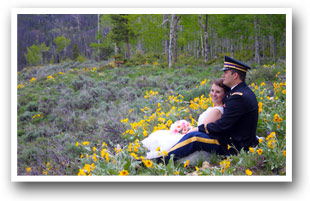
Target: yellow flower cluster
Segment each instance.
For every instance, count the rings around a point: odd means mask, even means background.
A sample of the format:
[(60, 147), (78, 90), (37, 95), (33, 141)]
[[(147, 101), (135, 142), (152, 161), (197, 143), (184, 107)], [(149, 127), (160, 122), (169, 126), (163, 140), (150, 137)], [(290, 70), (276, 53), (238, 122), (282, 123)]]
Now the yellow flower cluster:
[(209, 83), (209, 80), (205, 79), (204, 80), (200, 82), (200, 86), (201, 86), (205, 85), (208, 80)]
[(46, 164), (46, 169), (42, 171), (42, 174), (47, 175), (50, 169), (50, 164), (48, 161)]
[(171, 103), (182, 103), (183, 101), (184, 96), (180, 94), (176, 94), (176, 96), (172, 95), (169, 96), (168, 101)]
[(222, 161), (219, 163), (221, 167), (221, 172), (223, 173), (229, 168), (231, 163), (229, 157), (227, 157), (227, 159)]
[(36, 78), (32, 78), (28, 81), (31, 83), (35, 82), (36, 80)]
[(283, 121), (283, 119), (277, 114), (275, 114), (274, 117), (274, 122), (275, 122), (279, 123)]
[(272, 149), (275, 148), (276, 144), (276, 139), (275, 141), (276, 135), (276, 133), (275, 132), (271, 132), (266, 138), (266, 139), (268, 142), (268, 147)]
[(145, 94), (144, 98), (147, 99), (153, 96), (155, 96), (159, 93), (156, 91), (149, 90), (151, 91), (147, 92), (149, 91), (146, 91), (146, 96)]
[(35, 116), (34, 114), (32, 118), (34, 119), (38, 117), (41, 117), (41, 114), (35, 114)]
[(95, 165), (93, 162), (91, 165), (87, 164), (84, 165), (83, 169), (79, 169), (78, 177), (79, 176), (87, 176), (87, 173), (89, 177), (90, 176), (92, 175), (91, 172), (92, 171), (95, 169)]
[(202, 110), (206, 110), (209, 106), (210, 102), (211, 104), (212, 102), (211, 98), (207, 98), (203, 96), (205, 95), (201, 95), (200, 97), (196, 97), (195, 99), (190, 101), (190, 108), (194, 110), (198, 110), (200, 107)]
[(19, 85), (18, 83), (17, 89), (24, 88), (26, 86), (22, 83), (20, 83)]
[(258, 107), (259, 114), (260, 113), (263, 111), (262, 106), (263, 108), (263, 103), (261, 102), (259, 102), (258, 105), (259, 109)]
[(268, 64), (267, 66), (265, 63), (263, 67), (266, 68), (274, 68), (276, 65), (275, 64), (271, 65)]
[(249, 147), (249, 151), (255, 154), (257, 152), (260, 156), (263, 152), (263, 150), (261, 149), (257, 149), (255, 152), (255, 149), (251, 147)]
[(55, 78), (51, 75), (50, 75), (48, 76), (47, 77), (48, 80), (53, 80)]
[[(274, 81), (273, 85), (275, 93), (279, 92), (280, 91), (281, 91), (283, 86), (286, 86), (286, 82), (282, 83), (284, 82), (279, 83), (275, 82)], [(285, 92), (286, 94), (286, 91)]]

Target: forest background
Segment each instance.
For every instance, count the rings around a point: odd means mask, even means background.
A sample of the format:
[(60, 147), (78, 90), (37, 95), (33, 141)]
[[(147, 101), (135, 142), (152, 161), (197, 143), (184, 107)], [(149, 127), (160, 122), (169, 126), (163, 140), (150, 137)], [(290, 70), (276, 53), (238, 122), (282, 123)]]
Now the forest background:
[(208, 95), (211, 80), (221, 76), (220, 68), (223, 64), (223, 56), (228, 55), (248, 63), (253, 69), (247, 80), (258, 97), (260, 110), (260, 119), (258, 127), (258, 134), (269, 139), (250, 154), (242, 152), (237, 158), (225, 159), (214, 156), (211, 162), (212, 168), (208, 170), (200, 170), (200, 175), (251, 174), (268, 175), (272, 174), (285, 175), (285, 145), (286, 125), (285, 121), (286, 47), (285, 15), (165, 15), (18, 15), (18, 175), (109, 175), (113, 174), (172, 175), (185, 175), (203, 166), (201, 162), (196, 169), (178, 165), (161, 166), (148, 161), (142, 162), (155, 168), (137, 168), (136, 158), (146, 153), (137, 142), (156, 129), (168, 129), (170, 123), (181, 118), (187, 118), (194, 125), (199, 113), (212, 104)]
[(267, 15), (263, 14), (251, 15), (242, 14), (238, 15), (176, 15), (150, 15), (102, 15), (51, 15), (20, 15), (18, 17), (18, 69), (20, 70), (26, 66), (49, 64), (62, 62), (66, 60), (76, 60), (79, 56), (85, 59), (100, 61), (118, 57), (127, 60), (140, 54), (150, 54), (166, 55), (169, 67), (178, 60), (178, 55), (185, 55), (197, 59), (202, 57), (211, 64), (225, 53), (234, 57), (236, 53), (237, 58), (244, 61), (254, 61), (258, 64), (262, 64), (268, 60), (274, 63), (279, 59), (284, 59), (286, 47), (285, 22), (285, 15)]

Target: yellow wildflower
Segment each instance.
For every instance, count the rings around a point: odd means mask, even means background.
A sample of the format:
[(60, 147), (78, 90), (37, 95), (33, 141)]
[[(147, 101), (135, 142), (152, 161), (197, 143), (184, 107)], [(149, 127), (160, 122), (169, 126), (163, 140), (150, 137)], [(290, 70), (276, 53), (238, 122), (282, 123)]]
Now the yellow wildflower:
[(127, 170), (123, 170), (119, 172), (119, 176), (125, 176), (129, 175), (129, 172)]
[(283, 156), (286, 156), (286, 150), (283, 151)]
[(84, 167), (85, 171), (86, 170), (89, 174), (91, 170), (91, 166), (89, 164), (85, 164)]
[(96, 151), (96, 147), (94, 146), (92, 150), (93, 150), (94, 153)]
[(161, 155), (164, 157), (168, 155), (168, 152), (164, 150), (161, 152)]
[(84, 146), (89, 145), (89, 142), (87, 141), (85, 141), (81, 144)]
[(263, 150), (262, 149), (258, 149), (256, 152), (260, 155), (262, 154)]
[(179, 175), (179, 171), (175, 171), (174, 174), (175, 175)]
[(109, 154), (107, 153), (106, 152), (105, 157), (107, 162), (109, 162), (110, 158), (109, 159)]
[(248, 169), (245, 171), (246, 175), (252, 176), (250, 175), (252, 175), (252, 171)]
[(271, 149), (275, 148), (276, 144), (276, 141), (274, 140), (269, 140), (268, 143), (268, 147), (273, 148)]
[(276, 135), (276, 133), (275, 132), (271, 132), (266, 138), (266, 140), (274, 139)]
[(137, 160), (139, 160), (139, 157), (134, 153), (129, 154)]
[(78, 177), (79, 176), (86, 176), (86, 174), (84, 170), (83, 169), (79, 169)]
[(106, 153), (106, 149), (102, 149), (100, 155), (101, 153), (101, 157), (104, 158)]
[(188, 159), (184, 164), (184, 168), (188, 166), (190, 161)]
[(31, 167), (27, 167), (26, 170), (27, 174), (28, 173), (33, 170), (32, 169)]
[(32, 78), (28, 81), (32, 83), (33, 82), (37, 79), (36, 78)]
[(195, 168), (197, 172), (198, 173), (199, 173), (199, 169), (196, 165)]
[(105, 142), (103, 142), (102, 147), (107, 147), (107, 143)]
[(147, 135), (147, 131), (145, 129), (143, 132), (143, 136), (146, 137)]
[(283, 121), (283, 119), (277, 114), (275, 114), (274, 117), (274, 122), (278, 122), (279, 123)]
[(96, 162), (97, 160), (97, 156), (95, 152), (92, 157), (93, 161)]
[(152, 167), (153, 164), (152, 163), (150, 160), (145, 160), (144, 162), (145, 166), (149, 168)]
[(249, 150), (253, 153), (255, 153), (255, 152), (254, 148), (250, 147), (249, 146)]

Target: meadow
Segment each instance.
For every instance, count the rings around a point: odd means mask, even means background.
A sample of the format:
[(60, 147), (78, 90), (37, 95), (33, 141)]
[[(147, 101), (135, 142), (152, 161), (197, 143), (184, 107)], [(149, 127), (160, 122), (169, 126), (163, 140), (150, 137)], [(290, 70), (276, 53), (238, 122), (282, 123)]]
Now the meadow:
[[(83, 176), (116, 175), (124, 176), (129, 175), (169, 175), (173, 176), (190, 175), (202, 176), (207, 175), (286, 175), (286, 70), (285, 61), (265, 64), (258, 67), (253, 63), (251, 72), (247, 77), (247, 83), (257, 96), (259, 111), (259, 118), (257, 130), (257, 135), (261, 137), (259, 145), (246, 152), (242, 150), (237, 155), (224, 157), (212, 154), (208, 162), (201, 160), (194, 165), (189, 165), (189, 161), (177, 163), (170, 160), (168, 164), (155, 162), (144, 158), (147, 151), (140, 141), (156, 130), (168, 129), (176, 120), (185, 119), (193, 126), (197, 126), (198, 115), (212, 105), (209, 93), (212, 80), (221, 77), (222, 60), (217, 60), (210, 63), (206, 63), (181, 55), (178, 64), (168, 68), (166, 63), (161, 62), (154, 57), (147, 57), (119, 66), (113, 61), (105, 62), (97, 62), (93, 61), (79, 62), (67, 61), (60, 64), (53, 64), (25, 68), (18, 72), (18, 121), (17, 125), (18, 133), (18, 175), (74, 175)], [(166, 156), (165, 152), (158, 151), (159, 155)]]

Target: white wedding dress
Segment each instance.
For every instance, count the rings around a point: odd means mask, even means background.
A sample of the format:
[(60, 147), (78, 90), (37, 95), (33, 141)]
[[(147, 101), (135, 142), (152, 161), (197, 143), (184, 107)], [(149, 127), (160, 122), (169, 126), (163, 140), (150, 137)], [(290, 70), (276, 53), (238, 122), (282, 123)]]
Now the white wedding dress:
[[(185, 135), (181, 134), (175, 134), (171, 132), (169, 131), (171, 130), (158, 130), (149, 135), (148, 137), (141, 141), (144, 147), (146, 147), (149, 151), (146, 156), (145, 158), (148, 159), (156, 158), (160, 157), (159, 153), (163, 151), (167, 151), (168, 152), (174, 145), (178, 143), (180, 139)], [(223, 107), (221, 106), (218, 106), (214, 107), (210, 107), (199, 116), (198, 121), (198, 125), (202, 124), (204, 120), (213, 109), (218, 109), (223, 115)], [(203, 151), (199, 151), (181, 159), (179, 160), (183, 161), (190, 160), (190, 164), (193, 164), (192, 161), (194, 162), (193, 158), (201, 158), (201, 154), (206, 155), (207, 152)], [(159, 148), (157, 147), (160, 147), (160, 151), (155, 151)], [(202, 157), (205, 158), (205, 156)]]

